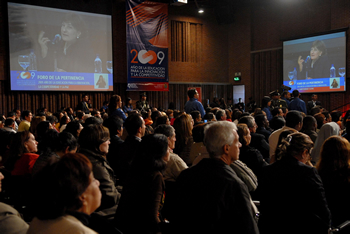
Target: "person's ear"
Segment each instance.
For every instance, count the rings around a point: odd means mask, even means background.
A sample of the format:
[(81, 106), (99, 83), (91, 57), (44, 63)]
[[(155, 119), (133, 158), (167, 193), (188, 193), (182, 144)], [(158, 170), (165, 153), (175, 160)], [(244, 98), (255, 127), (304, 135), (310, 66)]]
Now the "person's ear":
[(228, 154), (229, 150), (229, 147), (231, 147), (227, 144), (225, 144), (224, 147), (224, 153), (227, 154)]
[(67, 146), (64, 152), (65, 154), (69, 153), (69, 146)]

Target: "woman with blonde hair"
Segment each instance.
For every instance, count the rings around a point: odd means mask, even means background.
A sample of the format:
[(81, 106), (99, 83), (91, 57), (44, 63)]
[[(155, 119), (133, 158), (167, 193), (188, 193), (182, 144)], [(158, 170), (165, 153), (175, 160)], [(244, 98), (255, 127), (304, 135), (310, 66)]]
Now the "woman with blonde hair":
[(188, 166), (190, 163), (190, 153), (193, 142), (192, 132), (193, 126), (193, 120), (190, 114), (183, 114), (181, 115), (175, 119), (173, 127), (174, 127), (177, 139), (177, 142), (173, 151), (183, 159), (186, 163)]
[(350, 143), (345, 138), (338, 136), (330, 136), (323, 144), (320, 155), (320, 159), (316, 167), (320, 175), (324, 185), (327, 200), (332, 216), (332, 220), (334, 227), (345, 221), (350, 219), (349, 211), (350, 205), (349, 197), (350, 195)]

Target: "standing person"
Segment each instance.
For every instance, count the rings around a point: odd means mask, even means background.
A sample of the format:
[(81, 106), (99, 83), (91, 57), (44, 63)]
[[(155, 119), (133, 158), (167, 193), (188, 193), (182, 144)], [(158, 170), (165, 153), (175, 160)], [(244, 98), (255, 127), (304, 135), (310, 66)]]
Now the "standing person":
[(149, 108), (150, 110), (150, 108), (149, 104), (147, 100), (147, 96), (145, 92), (142, 92), (140, 96), (140, 100), (136, 102), (136, 109), (138, 109), (140, 111), (148, 111)]
[(317, 106), (321, 106), (321, 102), (317, 100), (318, 98), (317, 94), (312, 94), (311, 99), (313, 100), (309, 101), (308, 100), (307, 107), (308, 114), (311, 114), (311, 110), (312, 108)]
[(246, 111), (245, 110), (245, 105), (243, 101), (242, 103), (242, 98), (237, 99), (239, 100), (239, 102), (235, 104), (235, 108), (240, 110), (242, 112)]
[(310, 162), (310, 155), (313, 143), (309, 137), (302, 133), (297, 132), (288, 135), (279, 147), (279, 156), (281, 159), (270, 165), (263, 168), (261, 176), (259, 180), (260, 200), (260, 209), (259, 228), (261, 234), (278, 234), (282, 233), (287, 234), (298, 233), (298, 234), (321, 233), (326, 233), (330, 225), (330, 219), (331, 215), (328, 207), (322, 182), (320, 177), (315, 169)]
[(190, 113), (196, 110), (200, 112), (202, 117), (204, 117), (205, 113), (202, 103), (198, 101), (199, 95), (196, 89), (189, 89), (187, 93), (190, 100), (186, 103), (184, 108), (185, 112), (189, 114)]
[(298, 90), (294, 90), (292, 93), (294, 98), (290, 103), (288, 107), (289, 110), (296, 110), (304, 113), (307, 114), (307, 111), (305, 102), (299, 98), (300, 96), (300, 94)]
[(32, 112), (30, 110), (26, 110), (22, 112), (21, 116), (23, 120), (22, 121), (19, 125), (18, 128), (18, 132), (27, 131), (29, 131), (31, 124), (31, 123), (33, 116)]
[(85, 114), (89, 114), (90, 112), (89, 105), (88, 107), (89, 96), (87, 95), (83, 95), (82, 98), (82, 102), (81, 102), (77, 105), (76, 110), (79, 111), (79, 110), (85, 113)]
[(286, 101), (280, 98), (280, 94), (277, 89), (276, 91), (272, 91), (270, 94), (271, 99), (272, 97), (271, 107), (274, 108), (278, 108), (276, 107), (280, 108), (285, 107), (287, 108), (288, 106), (286, 102), (284, 102)]
[(238, 159), (240, 145), (236, 129), (236, 125), (225, 120), (206, 125), (204, 142), (211, 158), (204, 158), (195, 166), (185, 170), (181, 173), (177, 180), (178, 187), (177, 192), (177, 203), (173, 212), (174, 218), (170, 219), (179, 233), (243, 233), (248, 234), (255, 233), (259, 233), (256, 222), (253, 216), (249, 193), (246, 186), (237, 176), (229, 165)]
[(120, 118), (124, 121), (125, 121), (127, 117), (122, 109), (122, 101), (120, 96), (118, 95), (113, 95), (110, 99), (110, 101), (108, 111), (110, 113), (108, 113), (110, 117), (112, 116), (116, 116)]
[[(161, 233), (161, 229), (160, 225), (163, 221), (160, 211), (164, 203), (164, 199), (165, 195), (164, 190), (165, 188), (164, 183), (163, 172), (169, 159), (168, 140), (166, 136), (162, 134), (152, 134), (144, 137), (136, 154), (131, 166), (131, 172), (123, 188), (123, 195), (116, 213), (115, 221), (122, 232), (126, 234), (143, 233)], [(135, 225), (135, 220), (137, 220), (137, 225)]]
[(289, 106), (291, 95), (288, 91), (284, 91), (282, 94), (282, 95), (281, 99), (285, 100), (287, 104), (287, 106)]
[(262, 100), (262, 106), (261, 104), (262, 112), (263, 110), (266, 114), (268, 121), (272, 121), (271, 120), (273, 117), (270, 110), (271, 102), (271, 98), (267, 96), (264, 96)]

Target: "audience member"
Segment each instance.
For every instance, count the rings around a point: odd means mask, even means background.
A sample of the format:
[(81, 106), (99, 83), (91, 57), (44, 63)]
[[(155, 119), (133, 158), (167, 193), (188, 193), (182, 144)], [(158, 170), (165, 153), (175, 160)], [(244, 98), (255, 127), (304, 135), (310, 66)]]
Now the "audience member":
[[(327, 202), (332, 215), (332, 225), (337, 226), (350, 219), (348, 209), (350, 206), (349, 195), (350, 197), (350, 167), (349, 163), (350, 159), (350, 145), (348, 141), (339, 136), (331, 136), (323, 144), (320, 155), (320, 159), (316, 167), (324, 185)], [(342, 233), (348, 233), (350, 229), (347, 227), (347, 231), (342, 229)]]
[(95, 212), (100, 216), (104, 217), (110, 220), (114, 219), (114, 215), (119, 201), (120, 195), (117, 190), (115, 186), (115, 178), (113, 170), (106, 159), (108, 152), (110, 142), (109, 139), (110, 139), (109, 130), (101, 125), (88, 125), (82, 130), (78, 140), (80, 146), (79, 153), (83, 154), (91, 161), (93, 174), (100, 183), (100, 189), (102, 193), (102, 197), (101, 204)]
[(299, 98), (300, 96), (300, 94), (298, 90), (294, 90), (292, 93), (294, 98), (290, 103), (288, 107), (289, 110), (296, 110), (304, 113), (307, 114), (306, 106), (304, 101)]
[[(260, 200), (260, 209), (259, 228), (261, 234), (300, 233), (326, 233), (330, 225), (330, 219), (331, 215), (328, 208), (321, 179), (316, 169), (311, 166), (310, 159), (310, 152), (313, 146), (311, 139), (303, 133), (296, 132), (289, 135), (282, 143), (280, 147), (281, 160), (263, 168), (261, 179), (259, 180)], [(307, 195), (307, 197), (301, 195)]]
[(18, 132), (29, 131), (31, 123), (30, 123), (32, 120), (33, 116), (31, 111), (30, 110), (26, 110), (22, 112), (21, 116), (23, 120), (22, 121), (19, 125), (18, 128)]
[(304, 118), (303, 119), (303, 126), (301, 132), (309, 136), (310, 138), (313, 142), (315, 144), (317, 138), (317, 134), (318, 135), (316, 131), (317, 127), (317, 122), (315, 118), (312, 116), (308, 115)]
[[(132, 163), (131, 172), (123, 188), (123, 194), (115, 216), (115, 222), (124, 234), (133, 233), (161, 233), (161, 227), (160, 225), (163, 221), (160, 211), (164, 203), (164, 188), (165, 190), (163, 172), (169, 159), (168, 140), (166, 136), (162, 134), (147, 135), (143, 139)], [(135, 225), (135, 220), (137, 220), (137, 225)]]
[(323, 125), (320, 130), (317, 137), (314, 148), (313, 149), (311, 155), (312, 162), (315, 164), (317, 164), (319, 160), (320, 156), (321, 149), (323, 144), (328, 137), (335, 135), (339, 135), (340, 133), (340, 129), (337, 123), (331, 122)]
[(72, 134), (77, 140), (79, 136), (81, 131), (82, 131), (83, 127), (79, 121), (78, 120), (74, 120), (74, 121), (69, 122), (66, 127), (64, 131), (62, 132), (68, 132)]
[(175, 130), (177, 141), (174, 149), (174, 153), (178, 154), (185, 162), (188, 165), (190, 165), (190, 155), (191, 149), (193, 142), (192, 132), (193, 126), (193, 122), (191, 115), (187, 114), (184, 114), (175, 119), (173, 126)]
[[(205, 132), (205, 137), (204, 141), (210, 157), (203, 159), (195, 166), (185, 170), (181, 173), (177, 180), (178, 187), (177, 192), (177, 202), (173, 214), (173, 218), (169, 220), (175, 225), (177, 233), (231, 233), (233, 228), (236, 233), (259, 233), (252, 209), (249, 193), (246, 186), (237, 176), (230, 166), (230, 164), (238, 159), (240, 145), (236, 131), (236, 127), (233, 123), (226, 121), (220, 121), (207, 125)], [(233, 227), (231, 228), (226, 225), (229, 224)]]
[(309, 101), (308, 100), (307, 107), (308, 114), (311, 114), (311, 110), (312, 108), (317, 106), (321, 106), (321, 102), (319, 101), (317, 101), (318, 96), (316, 95), (318, 94), (312, 94), (311, 99), (313, 100)]
[(127, 117), (122, 109), (122, 101), (120, 96), (118, 95), (114, 95), (110, 98), (109, 107), (108, 105), (108, 110), (109, 116), (114, 116), (114, 115), (119, 117), (120, 118), (124, 121), (125, 121)]
[(271, 131), (268, 130), (269, 125), (269, 121), (268, 121), (266, 116), (262, 114), (261, 114), (254, 116), (255, 120), (256, 124), (257, 124), (256, 133), (264, 135), (266, 142), (268, 142), (268, 139), (271, 134)]
[(279, 129), (274, 131), (269, 138), (270, 154), (270, 158), (274, 155), (276, 150), (279, 137), (280, 133), (286, 130), (299, 131), (302, 129), (303, 121), (302, 115), (301, 115), (299, 111), (289, 111), (286, 117), (286, 125), (283, 127)]

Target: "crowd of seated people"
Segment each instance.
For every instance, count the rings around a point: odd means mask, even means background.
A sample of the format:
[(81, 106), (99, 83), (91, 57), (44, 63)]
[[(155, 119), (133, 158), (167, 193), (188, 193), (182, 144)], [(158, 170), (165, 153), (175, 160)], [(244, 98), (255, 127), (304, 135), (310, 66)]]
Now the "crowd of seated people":
[[(308, 109), (311, 115), (284, 107), (271, 107), (271, 97), (264, 97), (262, 108), (250, 109), (250, 113), (225, 104), (223, 99), (214, 100), (213, 107), (206, 107), (204, 117), (197, 109), (188, 113), (174, 109), (165, 110), (153, 107), (138, 109), (132, 108), (132, 102), (128, 99), (127, 108), (123, 108), (121, 97), (114, 94), (100, 110), (74, 111), (68, 106), (52, 114), (45, 108), (41, 108), (34, 113), (28, 110), (14, 110), (5, 116), (1, 115), (0, 140), (0, 233), (50, 233), (197, 233), (230, 233), (240, 230), (245, 233), (327, 233), (328, 228), (349, 220), (350, 166), (350, 110), (343, 117), (340, 111), (328, 112), (319, 105)], [(229, 220), (233, 225), (226, 229), (222, 226)], [(260, 207), (253, 204), (252, 199), (260, 201)]]

